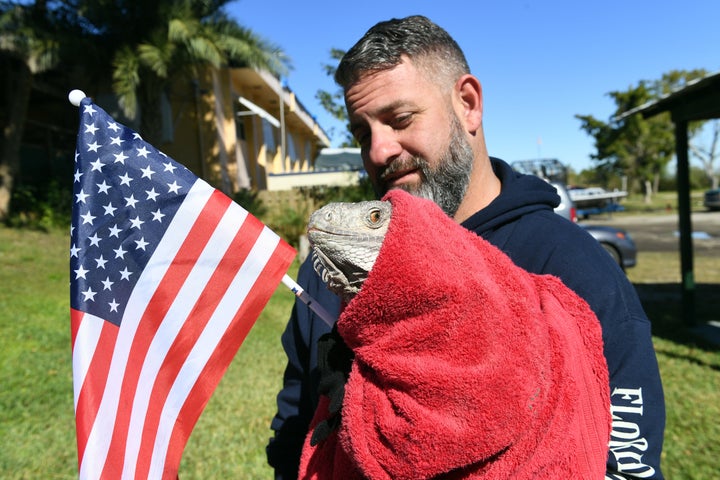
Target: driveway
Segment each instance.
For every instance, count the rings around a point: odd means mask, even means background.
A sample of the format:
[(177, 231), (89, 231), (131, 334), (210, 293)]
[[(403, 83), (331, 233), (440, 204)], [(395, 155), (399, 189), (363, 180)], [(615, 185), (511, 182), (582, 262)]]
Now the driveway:
[[(634, 240), (640, 252), (679, 252), (679, 232), (677, 211), (671, 214), (649, 215), (617, 215), (609, 216), (603, 215), (593, 216), (579, 223), (585, 224), (608, 225), (626, 230)], [(693, 230), (694, 248), (694, 253), (706, 256), (720, 256), (720, 212), (699, 211), (691, 213), (691, 221)]]

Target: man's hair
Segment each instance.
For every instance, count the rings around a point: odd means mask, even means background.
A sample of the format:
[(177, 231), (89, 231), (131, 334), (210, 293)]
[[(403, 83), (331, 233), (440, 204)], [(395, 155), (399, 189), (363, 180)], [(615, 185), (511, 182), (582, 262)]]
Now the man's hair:
[(405, 56), (433, 80), (443, 82), (454, 82), (462, 75), (470, 72), (465, 56), (456, 41), (443, 29), (424, 16), (411, 16), (400, 19), (393, 19), (377, 23), (342, 57), (335, 74), (335, 80), (345, 91), (367, 73), (391, 69), (400, 64)]

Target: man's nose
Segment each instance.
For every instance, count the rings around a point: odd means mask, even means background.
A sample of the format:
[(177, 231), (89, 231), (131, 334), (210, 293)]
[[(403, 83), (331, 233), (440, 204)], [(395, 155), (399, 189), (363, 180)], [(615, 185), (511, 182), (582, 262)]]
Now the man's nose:
[(382, 167), (387, 165), (395, 158), (400, 155), (402, 151), (402, 147), (393, 129), (388, 126), (383, 126), (373, 130), (371, 136), (371, 140), (369, 149), (367, 153), (367, 160), (371, 167)]

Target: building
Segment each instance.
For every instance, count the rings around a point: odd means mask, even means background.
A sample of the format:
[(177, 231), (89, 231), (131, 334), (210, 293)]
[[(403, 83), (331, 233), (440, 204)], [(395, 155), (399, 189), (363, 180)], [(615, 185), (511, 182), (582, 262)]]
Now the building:
[[(327, 167), (327, 155), (319, 157), (331, 145), (328, 136), (291, 90), (269, 73), (248, 68), (225, 68), (220, 70), (208, 69), (189, 95), (173, 94), (168, 100), (168, 114), (163, 117), (172, 124), (164, 126), (167, 142), (159, 146), (165, 153), (179, 161), (224, 192), (231, 194), (241, 189), (276, 191), (315, 185), (350, 185), (358, 182), (360, 171)], [(345, 154), (359, 158), (359, 151), (344, 149)], [(316, 169), (317, 158), (323, 158), (323, 169)]]
[[(359, 170), (343, 171), (348, 166), (328, 167), (328, 158), (336, 158), (327, 134), (291, 91), (271, 74), (247, 68), (206, 69), (195, 82), (180, 78), (166, 91), (162, 101), (161, 140), (153, 143), (157, 148), (184, 165), (217, 188), (231, 196), (240, 190), (277, 191), (316, 185), (350, 185), (358, 182)], [(138, 131), (140, 122), (128, 120), (122, 113), (108, 83), (65, 78), (57, 79), (49, 75), (35, 80), (25, 125), (21, 153), (21, 167), (17, 179), (18, 184), (34, 185), (35, 191), (46, 192), (53, 181), (61, 183), (72, 174), (72, 158), (77, 130), (77, 109), (68, 102), (66, 93), (73, 88), (80, 88), (100, 106), (121, 122)], [(358, 151), (343, 149), (343, 163), (350, 155), (359, 158)], [(323, 166), (316, 169), (318, 158)]]

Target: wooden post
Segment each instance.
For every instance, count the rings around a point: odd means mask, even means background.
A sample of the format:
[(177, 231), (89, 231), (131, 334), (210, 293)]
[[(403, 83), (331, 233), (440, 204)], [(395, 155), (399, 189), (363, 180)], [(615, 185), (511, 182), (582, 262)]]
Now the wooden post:
[(690, 189), (687, 121), (674, 119), (675, 129), (677, 168), (677, 182), (679, 221), (681, 268), (682, 300), (683, 321), (689, 326), (695, 325), (695, 285), (693, 267), (693, 254)]

